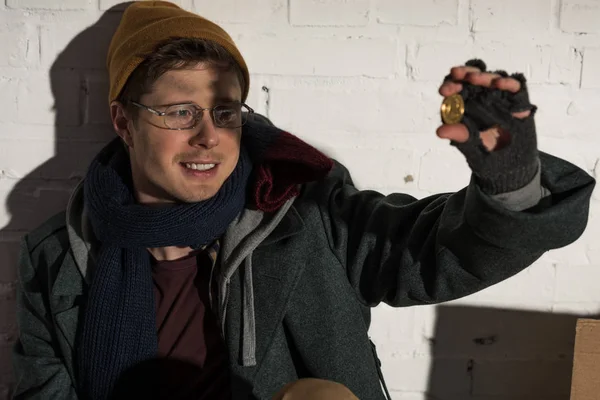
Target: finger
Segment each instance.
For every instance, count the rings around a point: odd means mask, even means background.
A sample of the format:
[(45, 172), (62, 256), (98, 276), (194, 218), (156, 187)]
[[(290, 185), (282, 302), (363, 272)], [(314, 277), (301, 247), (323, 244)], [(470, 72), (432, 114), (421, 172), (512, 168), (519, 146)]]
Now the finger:
[(437, 136), (441, 138), (451, 140), (460, 143), (466, 142), (469, 138), (469, 133), (467, 127), (463, 124), (446, 124), (439, 127), (436, 132)]
[(500, 135), (498, 127), (493, 127), (480, 133), (480, 137), (483, 144), (486, 149), (490, 152), (495, 149), (499, 139)]
[(497, 78), (493, 83), (494, 87), (514, 93), (518, 92), (521, 88), (521, 84), (518, 80), (511, 78)]
[(460, 92), (463, 88), (462, 84), (453, 82), (447, 82), (440, 86), (439, 92), (442, 96), (447, 97)]
[(526, 111), (516, 112), (511, 114), (516, 118), (520, 119), (524, 119), (530, 116), (531, 114), (531, 110), (524, 110)]
[(471, 84), (490, 88), (496, 79), (500, 78), (500, 75), (493, 73), (470, 72), (465, 76), (465, 80)]
[(469, 73), (476, 72), (480, 72), (482, 71), (478, 68), (470, 66), (462, 66), (458, 67), (453, 67), (450, 74), (453, 80), (464, 80), (465, 76)]

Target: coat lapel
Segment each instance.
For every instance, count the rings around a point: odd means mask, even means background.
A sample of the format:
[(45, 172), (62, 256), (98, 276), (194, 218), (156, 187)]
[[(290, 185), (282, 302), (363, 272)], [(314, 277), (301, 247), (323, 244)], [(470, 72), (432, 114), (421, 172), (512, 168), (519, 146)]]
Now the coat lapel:
[(54, 320), (57, 327), (57, 338), (63, 354), (63, 358), (66, 367), (73, 381), (76, 382), (73, 359), (74, 357), (74, 350), (81, 311), (80, 300), (84, 292), (85, 283), (80, 271), (76, 265), (71, 253), (72, 252), (68, 252), (63, 261), (58, 271), (52, 287), (53, 311)]
[(52, 293), (55, 303), (54, 310), (54, 317), (64, 340), (72, 350), (74, 346), (76, 331), (78, 326), (79, 308), (77, 300), (83, 293), (85, 283), (81, 274), (74, 261), (72, 256), (69, 252), (65, 257), (61, 266), (58, 271), (57, 275), (52, 288)]

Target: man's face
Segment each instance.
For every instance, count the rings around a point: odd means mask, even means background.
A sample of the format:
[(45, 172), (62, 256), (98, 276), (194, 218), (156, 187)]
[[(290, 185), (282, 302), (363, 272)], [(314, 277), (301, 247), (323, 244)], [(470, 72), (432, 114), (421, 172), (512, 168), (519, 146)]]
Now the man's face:
[[(134, 184), (138, 200), (143, 203), (188, 202), (198, 202), (214, 196), (235, 168), (239, 158), (241, 133), (241, 128), (230, 129), (215, 127), (210, 111), (206, 110), (194, 128), (187, 130), (170, 130), (164, 128), (164, 117), (155, 115), (143, 109), (139, 109), (137, 121), (128, 120), (127, 129), (130, 135), (129, 152), (131, 161)], [(171, 70), (160, 77), (155, 83), (151, 92), (142, 96), (138, 102), (159, 111), (165, 111), (168, 105), (190, 103), (194, 103), (203, 108), (208, 108), (234, 101), (241, 102), (241, 88), (234, 71), (223, 71), (201, 64), (182, 70)]]

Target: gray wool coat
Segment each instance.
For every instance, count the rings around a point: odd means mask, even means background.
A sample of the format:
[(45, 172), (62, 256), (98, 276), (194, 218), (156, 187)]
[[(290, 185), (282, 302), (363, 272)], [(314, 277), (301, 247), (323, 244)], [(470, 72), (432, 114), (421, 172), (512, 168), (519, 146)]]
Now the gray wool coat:
[[(568, 245), (581, 235), (587, 224), (590, 198), (595, 182), (586, 172), (567, 162), (541, 152), (541, 172), (528, 190), (540, 193), (540, 181), (546, 194), (538, 204), (523, 210), (507, 206), (523, 200), (523, 190), (491, 199), (472, 183), (459, 192), (432, 196), (419, 200), (404, 194), (385, 195), (356, 189), (347, 170), (339, 163), (325, 179), (302, 186), (301, 194), (276, 214), (269, 215), (247, 210), (224, 236), (223, 264), (215, 277), (220, 288), (219, 314), (229, 354), (234, 399), (267, 399), (289, 382), (304, 377), (317, 377), (344, 383), (361, 399), (383, 399), (378, 364), (369, 338), (370, 308), (384, 302), (395, 307), (438, 303), (466, 296), (506, 279), (528, 267), (546, 251)], [(20, 336), (13, 353), (18, 382), (15, 399), (78, 399), (74, 351), (79, 325), (94, 267), (94, 254), (99, 245), (89, 227), (80, 192), (76, 191), (66, 212), (58, 214), (24, 237), (19, 271), (18, 312)]]

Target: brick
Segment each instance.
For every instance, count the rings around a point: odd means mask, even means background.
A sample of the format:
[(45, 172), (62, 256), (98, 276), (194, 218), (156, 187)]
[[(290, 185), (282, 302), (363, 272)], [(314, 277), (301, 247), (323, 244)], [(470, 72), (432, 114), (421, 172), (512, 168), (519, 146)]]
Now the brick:
[(39, 42), (37, 29), (33, 25), (29, 24), (18, 23), (12, 24), (0, 24), (0, 40), (3, 44), (3, 50), (0, 54), (0, 66), (19, 67), (34, 66), (38, 64), (39, 60)]
[(419, 184), (419, 189), (434, 192), (453, 192), (461, 189), (469, 184), (471, 172), (463, 156), (454, 148), (449, 146), (448, 142), (440, 142), (421, 158), (421, 164)]
[[(428, 383), (428, 376), (432, 360), (428, 357), (420, 357), (416, 358), (410, 357), (397, 357), (392, 353), (387, 352), (384, 347), (378, 346), (378, 355), (382, 363), (382, 370), (385, 378), (387, 376), (387, 385), (390, 390), (399, 390), (411, 392), (422, 392), (426, 391)], [(401, 375), (398, 371), (402, 371)]]
[(600, 248), (596, 249), (588, 249), (586, 253), (587, 258), (590, 260), (590, 264), (599, 265), (600, 265)]
[(600, 71), (600, 48), (587, 48), (584, 53), (583, 64), (582, 76), (581, 83), (581, 87), (587, 89), (589, 88), (594, 89), (600, 89), (600, 74), (597, 72)]
[(385, 352), (389, 354), (393, 353), (397, 357), (407, 357), (412, 356), (415, 346), (420, 343), (419, 330), (420, 332), (420, 322), (416, 315), (418, 309), (409, 307), (405, 308), (395, 308), (382, 304), (372, 310), (372, 320), (378, 322), (370, 328), (369, 334), (377, 347), (385, 346)]
[(327, 1), (317, 0), (291, 0), (289, 13), (290, 17), (290, 24), (298, 26), (363, 26), (367, 24), (369, 18), (370, 0), (331, 0)]
[(471, 23), (473, 32), (500, 32), (505, 33), (517, 30), (522, 31), (545, 31), (549, 29), (552, 18), (552, 3), (546, 0), (530, 0), (526, 1), (516, 0), (508, 0), (501, 2), (494, 0), (473, 0), (471, 4)]
[[(0, 382), (5, 383), (10, 383), (14, 382), (12, 361), (11, 346), (0, 346)], [(4, 399), (9, 400), (5, 397), (0, 397), (0, 398), (4, 400)], [(2, 395), (1, 386), (0, 387), (0, 396)]]
[(269, 112), (270, 94), (270, 84), (267, 79), (263, 76), (257, 75), (250, 75), (250, 88), (248, 96), (246, 103), (255, 110), (255, 112), (259, 113), (266, 116)]
[(81, 124), (82, 114), (81, 104), (82, 88), (79, 74), (66, 70), (64, 71), (51, 71), (50, 77), (37, 75), (33, 75), (26, 81), (21, 82), (19, 89), (19, 96), (17, 101), (18, 113), (18, 120), (23, 123), (34, 124), (66, 126), (77, 126)]
[[(52, 140), (46, 140), (26, 141), (17, 139), (11, 140), (5, 139), (0, 150), (0, 169), (11, 170), (14, 175), (31, 179), (69, 179), (83, 177), (92, 158), (105, 144), (100, 142), (70, 142), (61, 144), (60, 153), (57, 153), (57, 144)], [(22, 154), (30, 154), (32, 157), (23, 157)]]
[(7, 297), (7, 293), (10, 292), (10, 285), (17, 280), (16, 268), (18, 264), (19, 251), (20, 247), (18, 242), (14, 242), (0, 241), (0, 265), (4, 266), (0, 270), (0, 298)]
[(106, 57), (111, 39), (116, 26), (109, 26), (101, 24), (93, 25), (89, 27), (80, 26), (84, 24), (77, 23), (77, 25), (72, 25), (53, 24), (41, 27), (41, 51), (42, 65), (50, 67), (54, 70), (61, 68), (93, 69), (106, 70)]
[(29, 231), (37, 227), (51, 216), (65, 209), (67, 202), (74, 187), (77, 182), (73, 181), (65, 182), (51, 182), (27, 179), (19, 181), (12, 181), (10, 186), (6, 186), (6, 182), (0, 186), (0, 224), (4, 230), (21, 231)]
[[(16, 284), (15, 280), (10, 282), (0, 282), (0, 301), (10, 300), (14, 300), (15, 299), (16, 291)], [(3, 264), (6, 265), (10, 265), (8, 264)], [(16, 264), (14, 264), (15, 266), (16, 268)]]
[(112, 130), (112, 124), (110, 116), (110, 108), (108, 103), (109, 89), (109, 80), (107, 74), (93, 74), (85, 77), (84, 82), (84, 99), (85, 109), (83, 121), (84, 124), (103, 125), (109, 127), (108, 129)]
[(553, 46), (537, 45), (533, 46), (529, 43), (506, 43), (484, 39), (476, 39), (471, 51), (471, 58), (479, 58), (485, 61), (489, 70), (504, 70), (510, 73), (521, 72), (526, 76), (530, 83), (541, 82), (548, 82), (549, 73), (550, 74)]
[(90, 9), (95, 8), (97, 4), (96, 1), (90, 0), (64, 0), (58, 1), (36, 0), (7, 0), (6, 3), (9, 8), (22, 9), (40, 9), (63, 10), (71, 10)]
[[(578, 86), (581, 79), (582, 66), (583, 60), (583, 55), (582, 51), (575, 47), (571, 46), (560, 46), (556, 45), (550, 47), (551, 56), (549, 73), (547, 81), (554, 84), (567, 84), (575, 86)], [(541, 75), (540, 78), (544, 79)]]
[(376, 0), (373, 13), (379, 22), (385, 24), (393, 24), (413, 26), (436, 26), (444, 24), (457, 25), (459, 0), (425, 0), (420, 2), (418, 8), (412, 0)]
[(589, 33), (595, 33), (600, 32), (600, 24), (597, 23), (600, 21), (600, 3), (596, 0), (562, 0), (561, 4), (560, 19), (560, 29), (566, 32)]
[(237, 42), (245, 57), (251, 71), (257, 74), (336, 76), (357, 76), (388, 77), (398, 72), (401, 61), (397, 42), (392, 39), (351, 38), (347, 39), (323, 38), (270, 38), (266, 37), (258, 38), (245, 37)]
[(17, 113), (17, 101), (19, 89), (19, 81), (16, 79), (6, 78), (0, 76), (0, 93), (3, 93), (0, 97), (0, 114), (0, 122), (9, 122), (14, 121)]
[(371, 149), (365, 148), (348, 147), (339, 144), (331, 146), (328, 150), (328, 154), (346, 165), (351, 171), (355, 185), (359, 188), (364, 189), (381, 189), (393, 185), (400, 188), (404, 182), (402, 178), (410, 173), (413, 166), (414, 154), (412, 151), (404, 149), (375, 148)]
[[(566, 114), (554, 116), (555, 121), (565, 123), (562, 127), (565, 137), (572, 139), (578, 139), (590, 142), (597, 139), (597, 135), (593, 132), (597, 129), (594, 119), (589, 117), (598, 109), (598, 91), (581, 90), (573, 93), (568, 106)], [(589, 153), (590, 148), (579, 148), (582, 153)]]
[[(99, 6), (101, 10), (105, 11), (111, 9), (111, 11), (118, 11), (126, 9), (127, 3), (122, 2), (124, 0), (100, 0)], [(183, 9), (190, 10), (192, 5), (192, 0), (171, 0), (169, 1), (178, 5)]]
[[(598, 158), (592, 170), (592, 174), (596, 180), (600, 180), (600, 158)], [(598, 201), (596, 202), (600, 202), (600, 185), (596, 185), (592, 194), (592, 199)], [(596, 207), (597, 207), (599, 203), (596, 203)], [(600, 264), (600, 261), (597, 262)]]
[(17, 327), (16, 318), (16, 297), (14, 291), (9, 296), (4, 298), (0, 297), (0, 346), (13, 343), (16, 338)]
[(259, 23), (263, 24), (272, 21), (284, 21), (287, 15), (287, 0), (221, 0), (217, 2), (213, 0), (193, 0), (193, 10), (203, 17), (219, 22), (236, 23)]
[(440, 84), (453, 66), (462, 65), (471, 58), (471, 51), (469, 47), (464, 44), (435, 42), (436, 43), (421, 43), (417, 44), (413, 59), (409, 61), (411, 68), (411, 77), (415, 80), (419, 81), (423, 80), (436, 82)]
[(285, 89), (272, 88), (271, 95), (272, 101), (270, 114), (277, 123), (283, 124), (294, 133), (301, 134), (317, 131), (325, 132), (344, 132), (365, 135), (382, 134), (387, 132), (400, 133), (415, 133), (430, 132), (434, 136), (433, 129), (439, 108), (439, 96), (436, 89), (431, 86), (410, 84), (401, 89), (390, 88), (380, 90), (364, 88), (349, 89), (328, 87)]
[(317, 129), (309, 130), (301, 129), (297, 130), (291, 129), (308, 142), (329, 156), (345, 164), (352, 174), (355, 185), (361, 189), (372, 189), (384, 194), (400, 192), (419, 197), (429, 194), (421, 193), (417, 187), (419, 166), (418, 150), (412, 147), (414, 141), (405, 139), (405, 135), (370, 133), (372, 134), (349, 134), (341, 132), (323, 131)]
[[(536, 114), (536, 129), (540, 136), (543, 136), (556, 138), (564, 136), (564, 128), (566, 125), (565, 120), (569, 119), (569, 108), (572, 107), (572, 100), (575, 93), (571, 88), (563, 86), (549, 86), (533, 84), (529, 85), (530, 101), (538, 106), (538, 110)], [(574, 107), (572, 112), (578, 112)]]
[[(553, 145), (553, 147), (546, 149), (560, 155), (569, 156), (569, 160), (573, 160), (582, 167), (588, 163), (590, 153), (594, 148), (590, 148), (589, 143), (596, 141), (596, 124), (593, 118), (589, 118), (597, 109), (598, 93), (594, 90), (580, 90), (564, 85), (530, 85), (530, 97), (532, 102), (538, 106), (538, 111), (536, 115), (536, 129), (540, 136), (545, 136), (549, 138), (557, 138), (570, 139), (558, 142), (554, 145), (543, 137), (540, 138), (541, 145)], [(583, 162), (582, 155), (586, 155), (585, 163), (579, 163), (578, 158)]]
[(484, 395), (494, 395), (503, 398), (513, 398), (513, 396), (532, 396), (531, 398), (541, 398), (559, 395), (569, 398), (572, 367), (572, 359), (567, 357), (563, 360), (516, 360), (481, 362), (476, 362), (473, 369), (473, 395), (477, 396)]
[(580, 266), (572, 266), (562, 265), (557, 267), (556, 288), (555, 300), (558, 302), (586, 302), (595, 301), (600, 302), (600, 295), (595, 284), (600, 277), (600, 265)]

